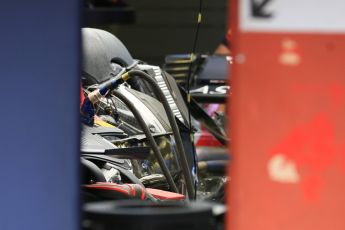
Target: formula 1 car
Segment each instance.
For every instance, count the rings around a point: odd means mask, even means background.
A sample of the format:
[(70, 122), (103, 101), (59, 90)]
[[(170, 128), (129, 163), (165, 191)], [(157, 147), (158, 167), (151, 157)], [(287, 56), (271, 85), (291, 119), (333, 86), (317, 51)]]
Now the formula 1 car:
[[(153, 66), (132, 58), (125, 46), (113, 35), (103, 30), (84, 28), (82, 31), (83, 51), (81, 119), (83, 123), (81, 146), (82, 182), (82, 195), (84, 202), (103, 200), (132, 199), (150, 200), (155, 202), (162, 201), (184, 201), (196, 199), (199, 186), (197, 175), (198, 167), (203, 169), (213, 166), (204, 161), (201, 165), (197, 160), (193, 140), (189, 137), (194, 130), (190, 130), (188, 108), (174, 78), (157, 66)], [(217, 182), (217, 189), (211, 188), (214, 193), (204, 193), (207, 188), (203, 187), (203, 195), (197, 198), (215, 200), (221, 192), (224, 181)]]

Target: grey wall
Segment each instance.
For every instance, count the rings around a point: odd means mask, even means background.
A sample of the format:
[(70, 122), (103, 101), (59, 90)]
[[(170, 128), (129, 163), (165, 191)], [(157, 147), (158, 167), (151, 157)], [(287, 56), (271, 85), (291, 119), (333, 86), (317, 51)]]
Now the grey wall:
[[(116, 25), (101, 27), (113, 33), (122, 40), (135, 58), (143, 60), (152, 64), (162, 64), (166, 54), (181, 53), (190, 53), (192, 48), (195, 30), (199, 0), (126, 0), (128, 4), (136, 9), (136, 23), (132, 25)], [(203, 0), (203, 19), (200, 32), (197, 51), (205, 53), (210, 52), (212, 53), (222, 39), (225, 33), (226, 11), (226, 0)]]

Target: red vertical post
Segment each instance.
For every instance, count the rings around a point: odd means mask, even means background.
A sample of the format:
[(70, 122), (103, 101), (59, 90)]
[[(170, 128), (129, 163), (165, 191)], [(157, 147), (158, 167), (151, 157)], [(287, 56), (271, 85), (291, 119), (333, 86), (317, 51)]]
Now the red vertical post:
[(227, 229), (236, 230), (268, 230), (272, 229), (289, 230), (311, 230), (326, 229), (341, 230), (345, 229), (345, 221), (343, 217), (345, 212), (345, 63), (345, 17), (341, 10), (345, 8), (345, 2), (337, 0), (324, 1), (314, 0), (295, 1), (281, 0), (230, 0), (231, 13), (230, 20), (234, 36), (234, 63), (232, 67), (232, 94), (230, 110), (233, 160), (229, 167), (230, 180), (228, 194), (228, 203), (230, 210), (227, 220)]

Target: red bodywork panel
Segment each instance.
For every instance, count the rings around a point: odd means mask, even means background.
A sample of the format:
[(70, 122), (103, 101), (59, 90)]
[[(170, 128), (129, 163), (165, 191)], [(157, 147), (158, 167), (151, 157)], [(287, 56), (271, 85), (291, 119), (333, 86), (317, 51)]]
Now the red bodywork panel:
[[(184, 200), (185, 196), (181, 194), (166, 191), (157, 189), (147, 188), (146, 189), (142, 186), (135, 184), (119, 184), (104, 182), (98, 182), (98, 183), (87, 185), (82, 186), (90, 192), (94, 192), (98, 194), (102, 194), (101, 191), (109, 191), (105, 194), (107, 197), (111, 197), (110, 191), (114, 192), (114, 199), (129, 198), (139, 198), (142, 200), (144, 200), (146, 196), (146, 193), (148, 193), (158, 200), (169, 200), (173, 201)], [(118, 194), (119, 196), (115, 195)]]
[(201, 131), (195, 135), (199, 135), (199, 137), (196, 142), (195, 145), (197, 147), (224, 147), (212, 134), (205, 129), (201, 129)]
[(145, 190), (155, 198), (161, 200), (169, 200), (173, 201), (184, 200), (185, 198), (185, 196), (181, 194), (170, 192), (162, 190), (155, 189), (149, 188), (148, 188)]

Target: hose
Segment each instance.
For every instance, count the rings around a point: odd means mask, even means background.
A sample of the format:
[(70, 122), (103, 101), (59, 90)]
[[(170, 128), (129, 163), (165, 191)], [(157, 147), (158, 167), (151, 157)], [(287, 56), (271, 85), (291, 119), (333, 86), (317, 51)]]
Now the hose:
[(162, 91), (154, 78), (142, 71), (138, 70), (131, 70), (122, 76), (123, 79), (127, 79), (128, 77), (139, 76), (143, 78), (146, 82), (150, 84), (153, 89), (155, 95), (162, 103), (165, 110), (171, 126), (176, 143), (178, 156), (181, 162), (181, 165), (185, 180), (189, 199), (194, 201), (195, 197), (195, 192), (194, 185), (190, 169), (189, 168), (188, 163), (184, 149), (183, 144), (178, 126), (176, 122), (174, 114), (173, 114), (169, 104)]
[(116, 90), (112, 90), (112, 94), (121, 100), (131, 111), (137, 120), (141, 127), (148, 140), (155, 155), (161, 168), (163, 173), (166, 178), (169, 185), (173, 192), (178, 193), (178, 190), (174, 181), (166, 165), (163, 157), (151, 133), (140, 113), (132, 102), (120, 92)]

